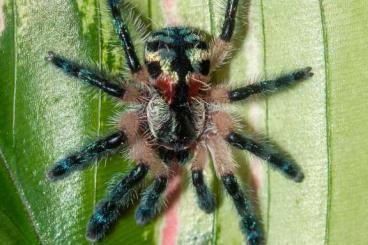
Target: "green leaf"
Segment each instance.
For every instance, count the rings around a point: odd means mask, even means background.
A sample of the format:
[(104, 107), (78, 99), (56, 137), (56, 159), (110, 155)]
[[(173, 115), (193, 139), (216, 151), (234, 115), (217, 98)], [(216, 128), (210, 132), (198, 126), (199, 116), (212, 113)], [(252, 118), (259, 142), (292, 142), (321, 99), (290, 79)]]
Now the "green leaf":
[[(235, 49), (230, 64), (216, 73), (216, 81), (229, 81), (231, 87), (250, 83), (259, 78), (267, 78), (282, 73), (311, 65), (315, 76), (299, 85), (266, 99), (255, 100), (236, 107), (237, 112), (257, 131), (266, 134), (294, 157), (305, 172), (305, 180), (299, 184), (292, 183), (257, 159), (241, 152), (236, 152), (239, 180), (257, 190), (257, 203), (269, 244), (365, 244), (368, 239), (366, 194), (368, 162), (368, 97), (368, 50), (368, 6), (363, 1), (325, 0), (316, 1), (258, 0), (248, 3), (244, 0), (240, 4)], [(116, 110), (114, 102), (100, 92), (93, 93), (79, 82), (66, 76), (43, 60), (49, 49), (84, 64), (91, 64), (118, 73), (124, 63), (104, 0), (48, 1), (0, 0), (0, 241), (5, 244), (86, 244), (85, 227), (96, 203), (105, 195), (108, 182), (116, 173), (128, 170), (127, 160), (118, 155), (101, 161), (99, 166), (73, 175), (58, 183), (50, 183), (45, 177), (46, 170), (57, 159), (110, 130), (109, 120)], [(238, 218), (231, 202), (214, 176), (212, 169), (209, 165), (206, 173), (217, 195), (218, 208), (212, 216), (198, 210), (188, 176), (182, 171), (182, 193), (176, 205), (172, 205), (153, 223), (143, 228), (135, 225), (133, 209), (123, 216), (113, 230), (101, 243), (106, 244), (147, 244), (176, 242), (182, 244), (242, 244), (244, 238), (238, 227)], [(157, 29), (168, 24), (182, 23), (200, 28), (215, 36), (221, 28), (223, 9), (217, 0), (198, 1), (194, 0), (178, 1), (129, 0), (137, 12), (141, 12), (144, 23), (153, 22), (148, 28)], [(164, 236), (167, 227), (174, 229), (175, 238)], [(142, 54), (142, 42), (137, 42), (138, 50)], [(130, 8), (124, 7), (125, 15), (130, 15)], [(130, 28), (137, 35), (132, 21)]]

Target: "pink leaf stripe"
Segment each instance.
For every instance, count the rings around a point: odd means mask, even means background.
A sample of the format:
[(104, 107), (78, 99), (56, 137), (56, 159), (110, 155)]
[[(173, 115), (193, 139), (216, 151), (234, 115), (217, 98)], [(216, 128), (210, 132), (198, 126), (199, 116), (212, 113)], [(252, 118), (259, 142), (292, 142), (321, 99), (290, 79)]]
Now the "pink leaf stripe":
[(181, 24), (182, 24), (182, 22), (180, 16), (178, 12), (178, 2), (175, 0), (162, 0), (161, 2), (161, 6), (163, 15), (165, 18), (165, 22), (166, 26), (177, 26)]
[(3, 10), (4, 12), (4, 7), (5, 3), (4, 0), (0, 0), (0, 35), (1, 37), (1, 33), (4, 31), (5, 27), (5, 16)]
[(179, 230), (179, 204), (181, 192), (181, 182), (182, 180), (181, 175), (180, 166), (176, 165), (173, 170), (173, 174), (170, 178), (166, 194), (168, 206), (164, 213), (164, 222), (161, 231), (161, 245), (172, 245), (176, 244), (177, 239)]

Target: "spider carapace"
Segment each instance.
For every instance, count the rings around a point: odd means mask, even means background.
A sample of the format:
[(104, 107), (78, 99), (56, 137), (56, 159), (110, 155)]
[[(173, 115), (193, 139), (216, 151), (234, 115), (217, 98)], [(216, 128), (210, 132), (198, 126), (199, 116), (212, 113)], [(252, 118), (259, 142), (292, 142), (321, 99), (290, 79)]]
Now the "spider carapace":
[[(159, 96), (152, 98), (153, 107), (149, 106), (148, 120), (150, 127), (150, 131), (155, 137), (157, 142), (166, 148), (178, 151), (187, 149), (196, 141), (203, 131), (205, 120), (205, 109), (203, 101), (197, 99), (204, 95), (203, 91), (208, 88), (210, 61), (208, 45), (204, 37), (193, 29), (185, 27), (173, 27), (163, 29), (153, 33), (147, 40), (145, 48), (145, 62), (149, 75), (150, 84), (158, 91)], [(158, 119), (166, 118), (154, 113), (157, 104), (161, 104), (162, 109), (167, 116), (166, 120), (153, 124)]]
[(52, 180), (58, 180), (77, 170), (83, 169), (105, 154), (110, 154), (122, 147), (129, 149), (129, 157), (135, 162), (135, 166), (109, 193), (96, 207), (87, 227), (87, 238), (93, 241), (101, 239), (116, 221), (123, 210), (131, 203), (132, 193), (149, 172), (154, 176), (153, 183), (144, 191), (136, 212), (136, 220), (138, 224), (147, 224), (160, 210), (160, 201), (167, 186), (171, 166), (176, 162), (182, 165), (190, 164), (193, 187), (195, 191), (198, 205), (205, 213), (212, 213), (216, 208), (213, 194), (206, 184), (203, 171), (211, 154), (216, 174), (223, 183), (225, 189), (232, 199), (240, 218), (240, 226), (249, 244), (255, 245), (263, 243), (263, 233), (249, 198), (239, 185), (234, 175), (236, 167), (232, 157), (231, 146), (248, 151), (265, 160), (272, 166), (294, 181), (301, 182), (304, 176), (302, 172), (292, 159), (278, 150), (269, 143), (257, 140), (252, 134), (238, 131), (233, 118), (222, 105), (244, 100), (255, 94), (264, 95), (272, 93), (313, 76), (309, 67), (283, 75), (271, 80), (261, 81), (242, 87), (230, 90), (223, 86), (211, 87), (211, 75), (217, 67), (221, 66), (232, 48), (231, 41), (234, 30), (238, 0), (228, 0), (224, 21), (220, 35), (209, 40), (200, 30), (188, 27), (167, 27), (151, 33), (145, 42), (144, 65), (139, 61), (126, 24), (120, 13), (120, 0), (107, 0), (112, 15), (114, 28), (121, 41), (127, 63), (132, 75), (130, 81), (123, 84), (107, 79), (100, 73), (78, 64), (52, 52), (48, 55), (47, 60), (66, 73), (102, 90), (110, 95), (135, 106), (123, 113), (117, 124), (117, 128), (115, 132), (94, 142), (58, 161), (48, 172), (48, 177)]

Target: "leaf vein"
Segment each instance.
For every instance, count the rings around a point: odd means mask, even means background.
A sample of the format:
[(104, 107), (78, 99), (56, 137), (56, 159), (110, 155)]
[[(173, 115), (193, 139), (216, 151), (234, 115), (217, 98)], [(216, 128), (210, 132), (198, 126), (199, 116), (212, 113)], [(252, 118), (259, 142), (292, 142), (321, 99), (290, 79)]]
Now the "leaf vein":
[(29, 203), (23, 191), (22, 190), (20, 185), (13, 174), (3, 152), (1, 148), (0, 149), (0, 157), (4, 163), (5, 169), (6, 169), (9, 176), (13, 183), (15, 188), (17, 191), (24, 208), (26, 212), (37, 237), (37, 238), (41, 245), (41, 243), (40, 232), (36, 224), (36, 221), (34, 220), (34, 216), (29, 204)]
[(17, 10), (16, 0), (14, 0), (13, 3), (13, 13), (14, 33), (13, 39), (14, 45), (14, 82), (13, 80), (14, 86), (13, 91), (12, 120), (12, 143), (13, 147), (15, 146), (16, 124), (16, 107), (17, 87), (17, 68), (18, 60), (17, 62), (18, 57), (17, 56), (18, 52), (17, 47), (17, 18), (16, 14)]
[(331, 144), (331, 137), (330, 116), (330, 108), (329, 104), (330, 98), (329, 68), (328, 39), (327, 31), (325, 23), (326, 23), (326, 18), (324, 9), (323, 4), (323, 0), (319, 0), (319, 3), (321, 18), (323, 46), (324, 52), (323, 51), (324, 58), (325, 74), (326, 88), (325, 86), (326, 102), (326, 107), (325, 109), (326, 117), (327, 153), (327, 179), (328, 177), (327, 184), (327, 195), (326, 210), (326, 214), (325, 223), (326, 221), (325, 230), (325, 239), (324, 244), (328, 245), (329, 241), (328, 239), (329, 237), (330, 218), (331, 202), (332, 197), (331, 193), (332, 185), (331, 165), (330, 167), (331, 157), (331, 150), (330, 152)]

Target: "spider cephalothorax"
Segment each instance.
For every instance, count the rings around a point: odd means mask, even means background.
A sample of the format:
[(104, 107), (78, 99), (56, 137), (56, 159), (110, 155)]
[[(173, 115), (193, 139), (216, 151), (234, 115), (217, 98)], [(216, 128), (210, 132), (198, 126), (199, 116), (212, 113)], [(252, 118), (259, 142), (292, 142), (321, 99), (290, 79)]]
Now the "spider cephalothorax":
[(145, 63), (147, 67), (150, 78), (150, 83), (159, 90), (170, 105), (179, 105), (189, 102), (199, 94), (200, 90), (207, 87), (210, 64), (210, 53), (206, 39), (202, 34), (194, 29), (186, 27), (170, 27), (162, 29), (151, 34), (148, 39), (145, 46)]
[[(160, 117), (165, 119), (160, 123), (150, 127), (151, 131), (159, 142), (169, 148), (179, 150), (182, 148), (188, 148), (198, 137), (203, 129), (204, 117), (205, 112), (204, 103), (196, 99), (208, 86), (208, 81), (210, 62), (210, 58), (208, 46), (204, 36), (194, 29), (186, 27), (169, 27), (157, 31), (151, 34), (148, 39), (145, 46), (145, 62), (149, 75), (150, 84), (156, 88), (162, 98), (158, 97), (154, 97), (150, 102), (150, 110), (155, 111), (147, 113), (152, 116), (150, 122), (155, 121), (155, 117), (159, 116), (163, 111), (166, 116)], [(160, 110), (155, 108), (160, 106)]]
[(139, 62), (126, 25), (122, 18), (118, 7), (120, 0), (109, 0), (108, 4), (111, 10), (115, 29), (121, 40), (128, 66), (132, 74), (132, 80), (142, 86), (127, 86), (110, 81), (97, 73), (53, 53), (49, 52), (48, 60), (68, 74), (84, 81), (125, 102), (139, 104), (137, 108), (125, 112), (120, 119), (115, 132), (58, 161), (47, 174), (50, 179), (55, 180), (66, 176), (74, 171), (88, 166), (104, 153), (111, 153), (123, 145), (129, 149), (130, 158), (136, 163), (136, 167), (112, 189), (107, 197), (98, 204), (87, 228), (87, 237), (91, 240), (97, 240), (102, 238), (112, 223), (116, 221), (120, 212), (130, 204), (131, 193), (149, 171), (154, 175), (154, 181), (147, 189), (139, 204), (136, 214), (137, 224), (145, 224), (155, 217), (159, 209), (160, 198), (166, 188), (171, 166), (176, 162), (181, 163), (190, 162), (193, 186), (196, 192), (199, 208), (208, 213), (213, 212), (215, 208), (214, 198), (204, 179), (203, 170), (211, 154), (217, 176), (221, 179), (227, 192), (231, 196), (240, 217), (240, 225), (250, 245), (261, 244), (263, 237), (260, 226), (246, 193), (242, 191), (234, 175), (235, 167), (230, 146), (249, 151), (264, 160), (296, 182), (301, 182), (304, 176), (296, 164), (288, 157), (268, 143), (258, 141), (248, 133), (237, 133), (233, 117), (219, 105), (244, 100), (255, 94), (268, 94), (303, 80), (313, 75), (309, 67), (279, 77), (273, 80), (263, 81), (233, 90), (211, 87), (211, 74), (226, 58), (231, 47), (230, 43), (234, 28), (238, 0), (228, 0), (223, 27), (220, 36), (209, 42), (207, 37), (194, 28), (184, 27), (167, 27), (154, 32), (148, 37), (145, 45), (144, 66)]

